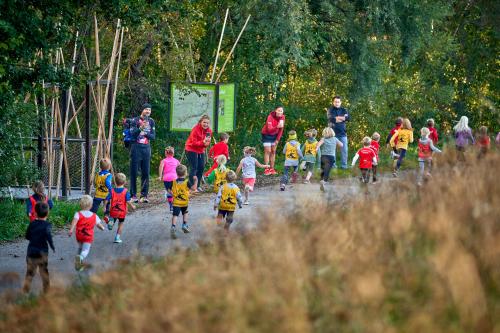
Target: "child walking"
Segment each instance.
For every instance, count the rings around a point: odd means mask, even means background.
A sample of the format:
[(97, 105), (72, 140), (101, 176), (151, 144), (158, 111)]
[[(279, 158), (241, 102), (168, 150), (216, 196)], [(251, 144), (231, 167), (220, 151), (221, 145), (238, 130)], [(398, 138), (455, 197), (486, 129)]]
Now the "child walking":
[(118, 225), (116, 234), (114, 239), (114, 243), (122, 243), (121, 235), (123, 229), (123, 225), (128, 211), (127, 206), (130, 206), (130, 208), (135, 209), (135, 207), (131, 201), (131, 197), (129, 192), (124, 186), (126, 182), (126, 176), (122, 173), (117, 173), (115, 179), (116, 183), (116, 187), (111, 190), (110, 216), (113, 220), (108, 223), (108, 230), (112, 230), (114, 225), (118, 220)]
[(69, 236), (71, 237), (74, 231), (78, 245), (78, 253), (75, 257), (75, 270), (80, 271), (84, 270), (84, 261), (88, 255), (94, 238), (94, 229), (97, 224), (98, 229), (104, 230), (104, 226), (98, 216), (90, 210), (93, 204), (93, 199), (88, 195), (84, 195), (80, 200), (80, 210), (74, 215), (69, 232)]
[(486, 126), (480, 126), (479, 131), (477, 139), (477, 143), (479, 150), (477, 158), (480, 159), (485, 157), (490, 148), (490, 139), (488, 135), (488, 130)]
[(316, 128), (305, 131), (306, 141), (301, 149), (304, 157), (302, 162), (303, 166), (302, 169), (306, 171), (306, 174), (304, 180), (304, 184), (310, 183), (310, 179), (313, 173), (316, 161), (320, 161), (321, 157), (321, 153), (318, 149), (317, 151), (318, 141), (316, 140), (317, 132)]
[(189, 179), (186, 179), (187, 172), (187, 168), (184, 164), (179, 164), (176, 169), (177, 179), (173, 181), (172, 187), (173, 201), (173, 208), (171, 226), (171, 238), (175, 239), (177, 238), (176, 229), (176, 221), (178, 216), (182, 213), (183, 221), (182, 226), (182, 230), (185, 234), (190, 232), (187, 221), (188, 215), (189, 193), (189, 189), (194, 185), (189, 183)]
[(212, 172), (212, 171), (218, 167), (217, 158), (218, 156), (223, 155), (226, 157), (226, 163), (229, 159), (229, 150), (228, 146), (229, 136), (227, 133), (220, 133), (219, 136), (219, 142), (217, 143), (209, 150), (208, 157), (213, 159), (213, 163), (211, 167), (203, 176), (208, 177)]
[(243, 205), (249, 205), (249, 192), (253, 192), (255, 184), (256, 178), (256, 171), (255, 167), (257, 166), (261, 168), (269, 169), (270, 165), (265, 164), (261, 164), (258, 160), (253, 157), (256, 153), (256, 148), (248, 146), (246, 146), (243, 151), (244, 153), (244, 158), (240, 162), (236, 170), (236, 174), (237, 176), (241, 170), (242, 172), (242, 181), (245, 186), (244, 191), (245, 199)]
[(343, 144), (335, 137), (335, 133), (331, 127), (325, 127), (322, 132), (322, 137), (318, 143), (316, 150), (321, 153), (321, 171), (320, 190), (325, 191), (324, 185), (328, 182), (331, 169), (335, 164), (335, 157), (336, 147), (342, 148)]
[(25, 237), (29, 242), (27, 250), (26, 262), (27, 266), (26, 274), (22, 292), (26, 293), (30, 292), (32, 280), (38, 268), (42, 280), (44, 294), (49, 290), (50, 284), (48, 265), (48, 245), (55, 253), (55, 248), (53, 242), (51, 232), (51, 225), (47, 220), (49, 210), (49, 206), (46, 202), (40, 201), (33, 206), (37, 217), (28, 225)]
[(377, 160), (376, 155), (374, 151), (370, 146), (372, 140), (368, 137), (364, 137), (362, 141), (363, 147), (357, 151), (352, 161), (352, 167), (356, 164), (357, 160), (360, 159), (359, 166), (361, 173), (361, 181), (366, 184), (369, 184), (370, 172), (374, 163), (376, 164)]
[(288, 134), (288, 140), (285, 145), (283, 151), (285, 155), (284, 173), (280, 181), (280, 190), (284, 191), (289, 181), (289, 173), (292, 169), (292, 182), (296, 182), (298, 175), (299, 158), (303, 158), (302, 152), (300, 148), (300, 144), (297, 140), (297, 135), (295, 130), (291, 130)]
[(398, 172), (404, 159), (405, 158), (409, 143), (413, 143), (413, 132), (409, 118), (404, 118), (402, 124), (401, 128), (395, 132), (390, 141), (390, 146), (396, 148), (399, 156), (397, 160), (393, 165), (393, 176), (396, 177), (398, 176)]
[(372, 164), (372, 179), (373, 183), (377, 183), (377, 169), (379, 158), (379, 151), (380, 147), (379, 143), (380, 139), (380, 135), (378, 132), (374, 132), (371, 140), (370, 147), (374, 152), (376, 157), (376, 161)]
[(111, 167), (111, 163), (109, 159), (105, 158), (100, 160), (100, 169), (99, 173), (95, 176), (95, 192), (92, 205), (90, 211), (96, 214), (102, 202), (105, 210), (104, 215), (104, 222), (108, 223), (109, 205), (110, 194), (112, 187), (112, 175), (110, 171)]
[(472, 132), (468, 124), (468, 119), (466, 116), (462, 116), (459, 121), (454, 127), (455, 145), (456, 143), (457, 157), (458, 161), (465, 162), (465, 150), (469, 144), (474, 144), (475, 142)]
[(417, 185), (421, 186), (424, 178), (425, 168), (426, 163), (428, 169), (425, 175), (427, 178), (431, 176), (432, 164), (432, 156), (433, 152), (441, 153), (441, 150), (434, 146), (433, 140), (430, 138), (431, 132), (429, 128), (423, 127), (420, 132), (421, 136), (418, 143), (418, 153), (419, 171), (417, 179)]
[(237, 177), (235, 171), (228, 171), (226, 176), (227, 182), (221, 186), (214, 202), (214, 210), (218, 209), (217, 220), (218, 225), (222, 224), (223, 220), (225, 219), (224, 229), (228, 231), (233, 221), (236, 204), (241, 210), (242, 206), (242, 198), (239, 187), (233, 183)]
[(217, 167), (212, 171), (208, 177), (208, 183), (213, 184), (213, 191), (214, 193), (218, 193), (221, 186), (226, 183), (226, 176), (228, 171), (230, 170), (226, 168), (226, 166), (227, 160), (225, 155), (221, 155), (217, 156), (216, 161)]
[(177, 177), (176, 168), (180, 163), (174, 156), (175, 151), (173, 147), (170, 146), (165, 148), (165, 158), (161, 162), (159, 168), (159, 180), (163, 181), (166, 193), (166, 197), (169, 205), (170, 213), (173, 209), (172, 203), (173, 199), (172, 192), (172, 183)]
[(45, 190), (43, 181), (37, 180), (39, 181), (34, 182), (32, 186), (32, 191), (33, 189), (34, 194), (30, 196), (26, 202), (26, 212), (31, 223), (36, 219), (36, 213), (35, 206), (37, 202), (46, 202), (51, 210), (53, 206), (52, 200), (45, 195)]

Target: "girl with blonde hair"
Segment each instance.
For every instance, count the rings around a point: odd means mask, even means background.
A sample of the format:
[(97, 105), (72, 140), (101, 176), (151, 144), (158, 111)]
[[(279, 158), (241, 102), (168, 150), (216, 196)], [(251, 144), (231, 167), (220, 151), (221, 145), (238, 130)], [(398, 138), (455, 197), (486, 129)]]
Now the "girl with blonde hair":
[(466, 147), (470, 144), (474, 144), (475, 142), (470, 128), (468, 125), (468, 119), (466, 116), (462, 116), (459, 121), (454, 127), (454, 133), (455, 141), (457, 152), (457, 157), (459, 161), (465, 161), (465, 153)]
[(335, 136), (334, 130), (330, 127), (325, 127), (322, 132), (322, 137), (318, 143), (316, 150), (321, 152), (321, 170), (320, 190), (325, 191), (324, 185), (328, 182), (331, 169), (335, 166), (335, 160), (336, 148), (337, 146), (341, 148), (343, 147), (343, 143), (338, 140)]
[(410, 120), (408, 118), (404, 118), (402, 124), (401, 128), (395, 132), (390, 141), (391, 147), (396, 148), (398, 152), (399, 157), (398, 158), (393, 165), (393, 176), (396, 177), (398, 176), (398, 172), (404, 159), (405, 158), (409, 143), (413, 143), (413, 131)]

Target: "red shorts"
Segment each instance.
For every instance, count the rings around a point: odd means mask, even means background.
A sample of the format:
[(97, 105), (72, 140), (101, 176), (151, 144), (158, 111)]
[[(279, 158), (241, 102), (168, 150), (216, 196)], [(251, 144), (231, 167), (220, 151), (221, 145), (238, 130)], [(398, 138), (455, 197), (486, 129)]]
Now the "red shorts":
[(249, 190), (252, 191), (253, 191), (256, 179), (254, 178), (244, 178), (242, 179), (244, 184), (249, 186)]

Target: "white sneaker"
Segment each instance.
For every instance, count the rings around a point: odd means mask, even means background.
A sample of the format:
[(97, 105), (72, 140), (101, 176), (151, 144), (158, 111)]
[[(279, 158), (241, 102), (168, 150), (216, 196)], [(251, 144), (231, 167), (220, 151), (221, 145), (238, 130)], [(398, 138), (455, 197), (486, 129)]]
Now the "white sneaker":
[(320, 189), (323, 193), (325, 191), (325, 187), (324, 186), (326, 182), (323, 180), (321, 180), (320, 183)]
[(115, 240), (114, 238), (114, 243), (122, 243), (122, 241), (119, 235), (116, 235)]
[(247, 200), (245, 200), (243, 204), (244, 205), (249, 205), (249, 201)]

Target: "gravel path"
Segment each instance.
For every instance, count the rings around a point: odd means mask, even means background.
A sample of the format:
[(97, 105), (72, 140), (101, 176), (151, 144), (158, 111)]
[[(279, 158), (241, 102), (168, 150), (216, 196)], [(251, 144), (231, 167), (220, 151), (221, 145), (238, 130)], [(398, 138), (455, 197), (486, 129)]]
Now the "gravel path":
[[(52, 286), (67, 286), (87, 278), (91, 274), (110, 268), (118, 260), (129, 258), (136, 255), (153, 257), (166, 255), (176, 248), (197, 247), (197, 241), (213, 237), (213, 233), (222, 229), (214, 223), (216, 212), (212, 210), (214, 194), (202, 194), (191, 199), (189, 207), (189, 221), (191, 234), (184, 234), (178, 230), (178, 239), (172, 240), (169, 236), (171, 215), (168, 211), (167, 204), (161, 203), (160, 198), (155, 202), (128, 214), (122, 237), (123, 244), (113, 244), (116, 227), (113, 231), (96, 229), (94, 242), (87, 260), (93, 266), (81, 273), (74, 272), (74, 260), (77, 249), (76, 239), (67, 237), (67, 229), (59, 229), (54, 232), (55, 253), (49, 252), (49, 269)], [(257, 227), (257, 214), (259, 210), (282, 204), (292, 204), (300, 200), (343, 200), (360, 193), (360, 185), (357, 179), (336, 180), (326, 187), (326, 193), (320, 192), (318, 184), (293, 184), (284, 192), (279, 191), (279, 186), (275, 185), (256, 189), (250, 196), (250, 204), (237, 211), (231, 232), (243, 232)], [(0, 245), (0, 293), (9, 290), (19, 290), (23, 281), (26, 268), (25, 259), (28, 240), (21, 239)], [(38, 273), (33, 281), (32, 290), (37, 294), (41, 289), (41, 281)], [(378, 184), (370, 187), (376, 188)]]

